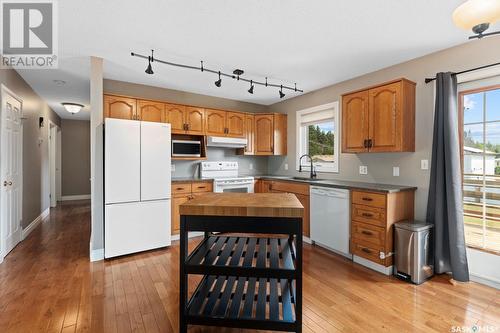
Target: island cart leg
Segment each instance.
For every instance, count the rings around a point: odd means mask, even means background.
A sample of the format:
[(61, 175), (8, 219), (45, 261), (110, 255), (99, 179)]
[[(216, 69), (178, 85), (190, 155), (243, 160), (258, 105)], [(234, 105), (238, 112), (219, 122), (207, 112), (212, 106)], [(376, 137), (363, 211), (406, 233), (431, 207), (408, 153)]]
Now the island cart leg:
[(296, 257), (297, 261), (296, 270), (297, 274), (296, 279), (296, 298), (295, 302), (296, 308), (296, 314), (297, 332), (300, 333), (302, 332), (302, 268), (302, 262), (303, 240), (303, 230), (302, 219), (297, 219), (296, 249)]
[(180, 218), (180, 270), (179, 268), (180, 274), (180, 289), (179, 323), (179, 332), (183, 333), (187, 333), (186, 311), (187, 313), (187, 299), (188, 279), (185, 273), (185, 262), (187, 257), (188, 249), (188, 242), (187, 217), (182, 215)]

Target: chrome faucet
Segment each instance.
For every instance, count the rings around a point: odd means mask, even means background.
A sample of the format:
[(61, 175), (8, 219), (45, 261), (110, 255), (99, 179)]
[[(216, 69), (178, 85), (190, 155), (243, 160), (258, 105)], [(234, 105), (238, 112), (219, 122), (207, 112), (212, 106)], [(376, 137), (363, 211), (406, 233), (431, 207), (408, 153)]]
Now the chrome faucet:
[(311, 156), (308, 154), (303, 154), (299, 159), (299, 172), (302, 172), (302, 162), (301, 162), (303, 157), (309, 157), (310, 161), (310, 178), (312, 179), (317, 177), (316, 172), (313, 164), (313, 160)]

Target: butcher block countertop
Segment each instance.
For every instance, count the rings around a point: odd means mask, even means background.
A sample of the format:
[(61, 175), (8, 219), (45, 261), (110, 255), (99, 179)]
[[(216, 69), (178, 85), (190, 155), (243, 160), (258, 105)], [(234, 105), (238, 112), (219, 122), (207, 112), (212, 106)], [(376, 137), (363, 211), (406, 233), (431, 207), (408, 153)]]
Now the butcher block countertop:
[(304, 208), (295, 195), (287, 193), (208, 193), (184, 203), (180, 207), (180, 215), (195, 215), (218, 216), (234, 216), (269, 217), (302, 218)]

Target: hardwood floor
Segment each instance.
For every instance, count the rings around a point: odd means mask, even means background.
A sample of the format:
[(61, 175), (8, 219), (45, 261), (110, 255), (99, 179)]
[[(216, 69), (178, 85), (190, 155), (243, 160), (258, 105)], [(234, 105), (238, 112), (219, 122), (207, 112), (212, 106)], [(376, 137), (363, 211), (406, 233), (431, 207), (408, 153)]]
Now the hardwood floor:
[[(69, 202), (52, 211), (49, 218), (10, 253), (0, 265), (0, 332), (178, 332), (178, 246), (96, 263), (89, 263), (89, 239), (90, 211), (88, 202)], [(500, 291), (474, 283), (451, 285), (444, 276), (438, 276), (419, 287), (376, 273), (316, 247), (306, 246), (304, 250), (304, 307), (303, 332), (450, 332), (453, 326), (490, 325), (500, 331)], [(189, 332), (240, 332), (238, 330), (192, 327)]]

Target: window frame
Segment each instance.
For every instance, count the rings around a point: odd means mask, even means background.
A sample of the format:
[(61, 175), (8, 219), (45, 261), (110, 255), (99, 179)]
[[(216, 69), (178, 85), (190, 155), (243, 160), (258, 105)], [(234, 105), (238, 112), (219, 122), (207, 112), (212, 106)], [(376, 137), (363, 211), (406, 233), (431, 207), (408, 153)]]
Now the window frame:
[[(460, 152), (461, 174), (462, 188), (463, 190), (464, 163), (464, 96), (476, 93), (483, 93), (489, 91), (496, 90), (500, 89), (500, 84), (495, 84), (491, 85), (487, 85), (483, 87), (475, 88), (471, 89), (461, 90), (458, 93), (458, 123)], [(480, 251), (489, 253), (495, 255), (500, 255), (500, 251), (497, 251), (489, 248), (477, 246), (477, 245), (467, 243), (467, 239), (465, 237), (465, 242), (467, 247)], [(482, 124), (487, 124), (490, 122), (483, 119)], [(464, 202), (462, 198), (462, 206)]]
[[(301, 123), (302, 116), (312, 113), (333, 109), (333, 119), (335, 127), (334, 136), (334, 159), (331, 165), (322, 165), (319, 163), (315, 163), (315, 168), (317, 172), (334, 173), (339, 173), (340, 171), (339, 163), (340, 157), (341, 122), (339, 108), (339, 101), (335, 101), (330, 103), (325, 104), (305, 109), (296, 112), (296, 167), (296, 171), (299, 171), (299, 159), (307, 145), (308, 137), (306, 134), (306, 127), (302, 127), (302, 121)], [(302, 170), (310, 171), (309, 163), (302, 166)]]

